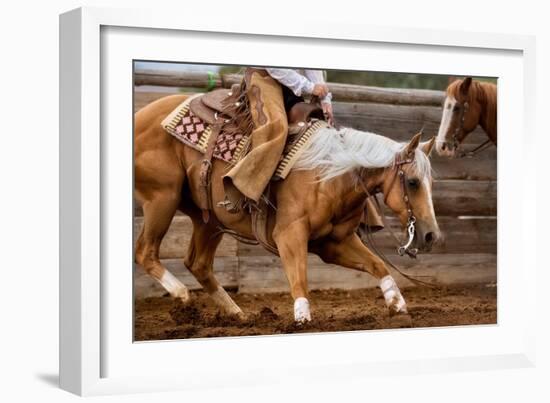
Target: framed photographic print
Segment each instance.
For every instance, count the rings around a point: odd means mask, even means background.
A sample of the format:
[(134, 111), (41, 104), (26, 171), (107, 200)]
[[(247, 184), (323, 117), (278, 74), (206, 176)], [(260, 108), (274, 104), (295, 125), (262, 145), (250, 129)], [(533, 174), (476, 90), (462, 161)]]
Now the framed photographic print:
[(304, 24), (287, 33), (274, 24), (244, 24), (214, 18), (185, 25), (166, 13), (79, 8), (61, 16), (61, 156), (60, 377), (62, 388), (85, 395), (286, 382), (297, 376), (313, 379), (344, 379), (350, 374), (371, 374), (530, 366), (533, 357), (531, 312), (534, 301), (528, 285), (536, 267), (525, 235), (534, 221), (529, 199), (513, 192), (519, 182), (528, 185), (510, 162), (530, 153), (530, 97), (534, 87), (532, 37), (491, 34), (474, 34), (334, 25), (329, 32), (318, 25)]

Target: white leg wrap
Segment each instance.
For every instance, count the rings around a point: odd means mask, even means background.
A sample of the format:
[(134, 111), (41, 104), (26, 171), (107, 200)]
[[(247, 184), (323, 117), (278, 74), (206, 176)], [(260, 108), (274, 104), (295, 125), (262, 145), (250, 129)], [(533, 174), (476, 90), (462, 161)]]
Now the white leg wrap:
[(172, 297), (183, 299), (181, 300), (185, 301), (189, 300), (189, 292), (185, 285), (175, 277), (172, 273), (167, 270), (165, 270), (163, 275), (159, 281), (162, 286), (169, 292)]
[(384, 295), (385, 300), (388, 307), (395, 309), (395, 312), (407, 313), (406, 305), (405, 301), (395, 281), (391, 275), (387, 275), (380, 280), (380, 287)]
[(294, 311), (295, 321), (298, 323), (304, 323), (307, 321), (311, 321), (311, 315), (310, 311), (309, 302), (306, 298), (300, 297), (295, 300), (294, 305)]
[(218, 287), (218, 289), (211, 294), (210, 293), (210, 297), (215, 301), (215, 303), (223, 309), (224, 309), (226, 313), (235, 315), (243, 312), (240, 308), (227, 293), (222, 287)]

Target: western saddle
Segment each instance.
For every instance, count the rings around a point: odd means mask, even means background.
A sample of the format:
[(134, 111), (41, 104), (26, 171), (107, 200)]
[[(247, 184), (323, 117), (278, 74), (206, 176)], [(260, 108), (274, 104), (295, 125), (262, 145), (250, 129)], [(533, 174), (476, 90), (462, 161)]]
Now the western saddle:
[[(226, 121), (236, 117), (236, 110), (240, 105), (242, 97), (240, 84), (234, 84), (230, 90), (226, 89), (218, 89), (207, 93), (192, 100), (190, 104), (191, 111), (206, 123), (213, 125), (221, 123), (220, 118), (225, 118)], [(287, 115), (289, 127), (289, 134), (294, 134), (304, 130), (301, 129), (309, 120), (314, 119), (324, 120), (324, 114), (317, 97), (310, 102), (299, 102), (293, 105)], [(234, 106), (234, 108), (229, 107)]]
[[(189, 105), (190, 111), (211, 126), (212, 130), (200, 168), (200, 183), (199, 202), (204, 221), (208, 223), (212, 206), (210, 185), (211, 181), (212, 159), (218, 136), (223, 131), (239, 131), (248, 136), (253, 130), (250, 116), (245, 116), (249, 114), (241, 111), (247, 111), (246, 83), (241, 84), (235, 84), (229, 89), (220, 89), (212, 91), (193, 99)], [(285, 152), (293, 146), (307, 130), (309, 121), (313, 119), (324, 120), (323, 110), (317, 100), (317, 103), (300, 102), (294, 105), (287, 114), (288, 122), (288, 135)]]

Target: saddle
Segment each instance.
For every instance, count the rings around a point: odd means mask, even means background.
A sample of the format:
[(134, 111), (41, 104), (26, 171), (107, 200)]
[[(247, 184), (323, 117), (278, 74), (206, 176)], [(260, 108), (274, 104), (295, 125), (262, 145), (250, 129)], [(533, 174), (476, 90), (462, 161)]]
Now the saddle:
[(250, 123), (248, 118), (235, 119), (242, 114), (244, 93), (242, 85), (234, 84), (230, 90), (224, 89), (219, 89), (195, 98), (189, 103), (189, 108), (193, 114), (212, 127), (212, 131), (207, 144), (203, 160), (201, 161), (199, 191), (199, 203), (202, 210), (202, 216), (205, 223), (209, 222), (210, 212), (212, 208), (211, 191), (211, 180), (212, 160), (217, 139), (222, 130), (232, 132), (249, 130)]
[[(190, 104), (190, 108), (192, 112), (208, 124), (215, 124), (220, 117), (235, 118), (242, 98), (242, 86), (239, 84), (234, 84), (230, 90), (226, 89), (218, 89), (204, 94), (192, 100)], [(287, 115), (289, 130), (289, 134), (294, 134), (301, 131), (303, 127), (309, 120), (314, 119), (325, 120), (323, 110), (318, 101), (313, 100), (313, 102), (299, 102), (292, 106)]]
[(234, 118), (236, 114), (236, 108), (240, 105), (234, 105), (239, 102), (241, 96), (240, 85), (235, 83), (230, 90), (226, 89), (218, 89), (204, 94), (192, 100), (189, 106), (192, 112), (205, 122), (209, 124), (216, 124), (217, 118), (223, 115), (227, 118)]
[[(229, 89), (219, 89), (204, 94), (191, 100), (188, 107), (193, 114), (212, 127), (212, 132), (209, 138), (201, 165), (200, 172), (199, 202), (202, 212), (204, 222), (208, 222), (212, 205), (210, 186), (211, 182), (212, 159), (218, 136), (223, 132), (232, 132), (251, 133), (253, 127), (250, 116), (246, 94), (246, 79), (240, 84), (235, 84)], [(320, 103), (313, 103), (299, 102), (293, 106), (287, 115), (288, 121), (288, 136), (284, 152), (288, 152), (300, 139), (309, 127), (308, 122), (314, 119), (324, 120), (324, 115)]]

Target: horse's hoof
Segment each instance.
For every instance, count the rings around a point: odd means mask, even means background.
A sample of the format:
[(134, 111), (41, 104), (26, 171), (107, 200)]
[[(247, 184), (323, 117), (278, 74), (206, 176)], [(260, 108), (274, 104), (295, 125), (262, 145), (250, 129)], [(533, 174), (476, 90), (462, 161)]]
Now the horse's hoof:
[(183, 305), (189, 305), (191, 302), (191, 297), (189, 292), (186, 288), (185, 291), (179, 293), (176, 297), (181, 303)]
[(412, 327), (412, 320), (411, 316), (407, 313), (396, 313), (398, 314), (390, 315), (388, 322), (389, 328), (407, 328)]
[(302, 318), (298, 319), (295, 319), (295, 322), (294, 322), (296, 326), (303, 326), (311, 322), (311, 318)]
[(174, 298), (179, 302), (180, 302), (184, 305), (188, 305), (191, 301), (191, 295), (187, 287), (183, 286), (184, 287), (179, 287), (178, 289), (171, 292), (170, 291), (170, 295)]
[(294, 307), (294, 313), (295, 323), (298, 325), (302, 325), (307, 322), (311, 321), (311, 316), (309, 303), (307, 299), (303, 297), (300, 297), (295, 300)]
[(249, 319), (249, 315), (248, 315), (241, 311), (233, 315), (234, 318), (241, 322), (245, 322)]

